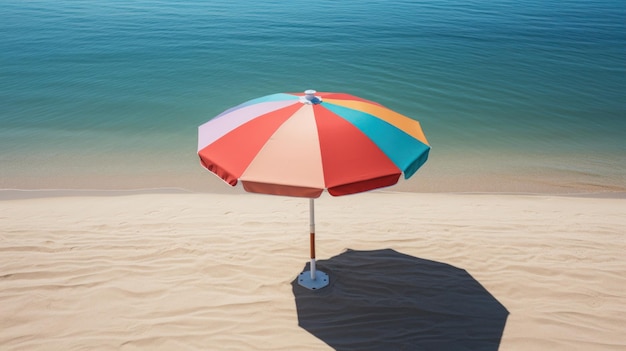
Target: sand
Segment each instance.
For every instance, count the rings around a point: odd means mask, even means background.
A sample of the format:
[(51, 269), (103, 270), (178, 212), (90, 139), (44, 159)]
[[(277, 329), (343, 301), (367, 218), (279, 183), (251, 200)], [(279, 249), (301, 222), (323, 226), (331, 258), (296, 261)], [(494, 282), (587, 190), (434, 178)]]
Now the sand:
[(0, 208), (0, 350), (484, 350), (626, 350), (626, 202), (625, 198), (489, 194), (435, 194), (376, 192), (336, 198), (325, 195), (316, 201), (318, 268), (330, 273), (331, 285), (314, 293), (294, 283), (309, 258), (308, 200), (303, 199), (242, 194), (92, 194), (29, 193), (22, 197), (5, 191)]

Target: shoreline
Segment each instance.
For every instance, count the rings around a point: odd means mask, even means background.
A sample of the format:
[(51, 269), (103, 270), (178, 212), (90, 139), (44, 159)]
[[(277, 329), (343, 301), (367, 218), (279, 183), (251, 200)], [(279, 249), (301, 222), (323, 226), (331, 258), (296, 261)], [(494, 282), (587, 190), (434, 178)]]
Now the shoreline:
[[(393, 191), (428, 193), (504, 193), (570, 194), (626, 193), (626, 158), (622, 155), (568, 154), (554, 153), (539, 157), (529, 153), (525, 154), (510, 151), (453, 149), (449, 146), (444, 150), (434, 151), (426, 163), (408, 180), (403, 179), (389, 189)], [(230, 193), (240, 191), (232, 188), (216, 176), (201, 166), (194, 151), (173, 150), (160, 158), (141, 149), (132, 149), (125, 153), (107, 154), (105, 159), (97, 155), (75, 154), (71, 152), (55, 153), (53, 157), (46, 158), (41, 155), (33, 159), (34, 154), (21, 157), (9, 157), (6, 161), (3, 175), (0, 179), (0, 189), (95, 191), (133, 191), (147, 189), (181, 189), (181, 191)], [(92, 163), (93, 157), (99, 161)]]
[[(243, 195), (247, 194), (260, 196), (281, 197), (272, 195), (249, 193), (238, 187), (233, 188), (229, 191), (197, 191), (181, 188), (176, 188), (165, 187), (159, 188), (117, 189), (0, 189), (0, 201), (4, 201), (43, 198), (84, 197), (99, 197), (120, 196), (143, 195), (158, 194), (162, 195), (175, 194), (216, 195)], [(557, 193), (531, 192), (486, 192), (474, 191), (426, 192), (402, 190), (384, 189), (379, 189), (371, 191), (349, 195), (343, 197), (352, 197), (360, 194), (373, 193), (439, 195), (454, 195), (469, 196), (474, 195), (481, 196), (485, 195), (490, 196), (536, 196), (559, 197), (572, 197), (602, 199), (626, 199), (626, 191), (583, 192)], [(334, 197), (324, 192), (321, 197)]]

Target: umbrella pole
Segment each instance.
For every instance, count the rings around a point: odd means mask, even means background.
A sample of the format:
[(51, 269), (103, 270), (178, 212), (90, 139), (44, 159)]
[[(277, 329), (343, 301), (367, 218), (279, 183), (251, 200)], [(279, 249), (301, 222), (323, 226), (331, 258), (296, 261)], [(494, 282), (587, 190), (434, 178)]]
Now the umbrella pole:
[(314, 199), (309, 199), (310, 215), (310, 259), (311, 257), (310, 266), (310, 270), (311, 280), (316, 280), (316, 268), (315, 261), (316, 263), (315, 246), (315, 227), (314, 204)]
[(328, 285), (329, 283), (328, 275), (321, 271), (316, 270), (315, 238), (314, 198), (309, 199), (310, 215), (310, 259), (311, 257), (310, 266), (310, 271), (300, 273), (298, 283), (302, 286), (312, 290), (320, 289)]

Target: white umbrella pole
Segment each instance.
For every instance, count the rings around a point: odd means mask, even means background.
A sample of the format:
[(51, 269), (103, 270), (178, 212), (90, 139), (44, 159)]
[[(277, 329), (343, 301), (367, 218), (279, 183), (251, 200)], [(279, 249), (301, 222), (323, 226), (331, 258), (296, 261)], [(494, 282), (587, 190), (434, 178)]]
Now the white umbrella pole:
[(312, 290), (321, 289), (329, 284), (329, 277), (325, 272), (316, 270), (315, 240), (315, 229), (314, 206), (314, 199), (310, 199), (309, 203), (310, 207), (310, 255), (311, 259), (310, 264), (310, 271), (303, 272), (299, 274), (298, 283), (302, 286)]
[(315, 262), (316, 264), (315, 245), (315, 227), (314, 204), (314, 200), (312, 197), (309, 202), (310, 212), (310, 259), (311, 257), (310, 265), (310, 270), (311, 280), (316, 280), (316, 267)]

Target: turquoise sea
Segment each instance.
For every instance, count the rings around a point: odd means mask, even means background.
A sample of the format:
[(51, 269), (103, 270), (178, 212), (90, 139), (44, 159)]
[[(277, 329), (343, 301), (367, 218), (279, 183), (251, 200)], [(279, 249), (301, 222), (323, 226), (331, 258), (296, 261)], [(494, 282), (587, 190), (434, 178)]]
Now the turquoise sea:
[(82, 0), (0, 0), (0, 189), (112, 189), (177, 188), (195, 191), (229, 191), (228, 187), (200, 166), (196, 154), (197, 126), (230, 107), (265, 94), (307, 90), (347, 92), (370, 99), (420, 121), (432, 147), (429, 161), (414, 177), (397, 188), (416, 191), (569, 193), (626, 192), (626, 3), (622, 0), (490, 0), (390, 1), (354, 0), (284, 1), (216, 0), (212, 1)]

